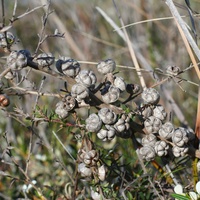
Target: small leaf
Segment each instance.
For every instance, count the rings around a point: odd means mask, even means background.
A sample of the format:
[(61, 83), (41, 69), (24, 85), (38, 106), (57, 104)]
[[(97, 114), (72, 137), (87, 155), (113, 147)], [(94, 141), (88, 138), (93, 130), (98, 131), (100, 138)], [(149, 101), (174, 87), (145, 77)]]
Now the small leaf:
[(170, 195), (178, 200), (190, 200), (190, 198), (186, 196), (178, 194), (172, 194)]

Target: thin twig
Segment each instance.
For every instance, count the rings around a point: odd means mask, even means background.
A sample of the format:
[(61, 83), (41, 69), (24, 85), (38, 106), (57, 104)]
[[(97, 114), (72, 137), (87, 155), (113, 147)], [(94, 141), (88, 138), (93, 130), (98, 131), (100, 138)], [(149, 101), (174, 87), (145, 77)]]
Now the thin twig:
[(39, 6), (34, 8), (29, 11), (27, 11), (21, 15), (17, 16), (18, 17), (13, 18), (10, 20), (11, 24), (16, 21), (20, 19), (21, 18), (25, 17), (26, 15), (30, 14), (35, 11), (47, 5), (41, 5), (43, 6)]
[[(165, 1), (169, 8), (171, 12), (175, 19), (175, 20), (179, 26), (178, 27), (180, 26), (179, 31), (180, 29), (183, 31), (185, 38), (186, 36), (187, 40), (191, 46), (199, 61), (200, 61), (200, 52), (199, 48), (196, 44), (189, 31), (188, 30), (188, 29), (185, 23), (181, 17), (174, 4), (172, 0), (167, 0)], [(200, 72), (198, 67), (196, 66), (194, 66), (197, 74), (200, 80)], [(181, 32), (180, 32), (182, 36), (184, 35)]]
[(53, 134), (62, 146), (69, 156), (71, 157), (74, 162), (76, 162), (76, 160), (72, 155), (61, 141), (58, 136), (54, 131), (53, 132), (52, 130)]

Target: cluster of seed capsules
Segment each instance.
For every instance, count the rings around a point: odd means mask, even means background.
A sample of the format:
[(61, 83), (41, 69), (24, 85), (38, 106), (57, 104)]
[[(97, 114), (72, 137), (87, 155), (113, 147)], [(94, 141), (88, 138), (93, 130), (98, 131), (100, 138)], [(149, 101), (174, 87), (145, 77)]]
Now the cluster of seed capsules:
[(141, 96), (144, 101), (146, 105), (142, 108), (140, 113), (143, 119), (143, 123), (145, 128), (146, 135), (142, 139), (142, 143), (143, 147), (141, 147), (139, 152), (143, 159), (149, 161), (154, 159), (156, 155), (161, 156), (165, 156), (171, 151), (175, 157), (181, 157), (186, 155), (189, 149), (188, 146), (189, 141), (193, 140), (195, 136), (193, 131), (183, 127), (175, 128), (173, 124), (166, 120), (167, 114), (163, 106), (158, 104), (160, 96), (157, 90), (153, 88), (148, 88), (143, 91)]
[[(139, 151), (142, 158), (148, 161), (153, 160), (156, 155), (161, 156), (166, 156), (170, 150), (176, 157), (184, 156), (188, 151), (188, 142), (194, 138), (194, 134), (191, 130), (181, 127), (175, 129), (172, 123), (166, 120), (167, 114), (163, 106), (158, 104), (160, 96), (157, 90), (153, 88), (145, 88), (141, 95), (144, 102), (143, 106), (140, 106), (139, 111), (134, 113), (140, 116), (141, 121), (144, 126), (144, 130), (146, 134), (142, 139), (142, 146)], [(120, 114), (116, 114), (110, 107), (103, 107), (96, 113), (90, 114), (86, 120), (86, 130), (97, 134), (97, 137), (103, 141), (107, 141), (111, 140), (116, 136), (127, 138), (131, 135), (130, 122), (132, 113), (126, 114), (124, 113)], [(75, 62), (74, 74), (73, 72), (72, 75), (75, 79), (77, 83), (71, 87), (71, 96), (68, 96), (57, 104), (56, 112), (61, 117), (66, 117), (69, 111), (74, 107), (77, 102), (85, 101), (89, 96), (89, 92), (95, 87), (96, 77), (93, 71), (87, 70), (80, 70), (79, 65), (73, 60), (70, 61), (74, 64), (68, 65), (70, 60), (66, 61), (62, 60), (59, 64), (59, 68), (63, 70), (63, 73), (67, 74), (68, 69), (72, 70)], [(107, 104), (115, 103), (119, 98), (121, 93), (130, 89), (130, 84), (127, 85), (122, 77), (118, 77), (113, 75), (116, 66), (114, 61), (110, 59), (97, 63), (97, 69), (101, 74), (105, 75), (107, 81), (101, 90), (102, 101)], [(132, 87), (132, 92), (136, 93), (140, 90), (138, 86), (136, 87)], [(168, 70), (174, 72), (175, 67), (170, 66)], [(66, 108), (65, 113), (63, 110), (64, 106)], [(61, 62), (65, 64), (63, 68)], [(65, 99), (69, 97), (69, 101)]]
[[(181, 127), (175, 129), (171, 122), (166, 122), (167, 113), (165, 111), (164, 107), (158, 104), (160, 97), (158, 91), (153, 88), (145, 88), (141, 95), (145, 105), (140, 106), (139, 112), (132, 112), (138, 114), (141, 118), (141, 122), (144, 128), (146, 134), (142, 139), (142, 146), (140, 149), (140, 156), (148, 161), (154, 159), (156, 155), (161, 156), (165, 156), (171, 149), (175, 157), (184, 156), (188, 151), (188, 143), (194, 136), (193, 132)], [(42, 53), (33, 58), (28, 50), (21, 50), (19, 51), (11, 51), (7, 59), (7, 64), (11, 69), (10, 73), (13, 74), (15, 71), (20, 70), (29, 65), (30, 61), (37, 64), (38, 69), (48, 67), (48, 68), (55, 63), (58, 72), (75, 80), (76, 83), (71, 87), (71, 91), (60, 101), (56, 105), (55, 111), (61, 119), (65, 119), (79, 104), (91, 102), (91, 96), (95, 97), (95, 85), (97, 82), (97, 78), (95, 74), (92, 70), (81, 70), (80, 65), (76, 60), (66, 57), (60, 57), (56, 62), (54, 56), (50, 53)], [(115, 113), (111, 106), (105, 106), (97, 111), (99, 112), (90, 114), (85, 121), (86, 122), (85, 127), (87, 131), (96, 133), (98, 138), (104, 141), (112, 140), (116, 135), (125, 138), (130, 137), (131, 133), (130, 124), (131, 114), (123, 113)], [(120, 95), (125, 91), (131, 94), (135, 94), (139, 92), (140, 89), (138, 85), (130, 84), (126, 84), (122, 77), (114, 75), (116, 64), (111, 58), (98, 63), (96, 67), (97, 71), (105, 77), (103, 83), (99, 88), (102, 102), (106, 105), (110, 105), (118, 101), (119, 101)], [(169, 67), (168, 71), (170, 71), (172, 75), (176, 74), (180, 71), (174, 67)], [(7, 79), (11, 75), (7, 74)]]

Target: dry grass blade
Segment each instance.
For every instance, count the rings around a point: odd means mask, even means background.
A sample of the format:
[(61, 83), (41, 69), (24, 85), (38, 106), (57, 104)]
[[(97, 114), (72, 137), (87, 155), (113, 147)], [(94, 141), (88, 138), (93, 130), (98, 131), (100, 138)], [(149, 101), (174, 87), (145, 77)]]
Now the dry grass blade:
[(52, 132), (54, 136), (55, 136), (58, 141), (62, 146), (64, 149), (74, 162), (76, 162), (76, 160), (75, 159), (69, 151), (61, 141), (57, 135), (53, 130)]
[(96, 8), (97, 10), (105, 19), (116, 31), (121, 38), (125, 41), (126, 39), (124, 34), (123, 31), (120, 30), (118, 26), (101, 8), (97, 7)]
[[(145, 20), (140, 21), (136, 22), (126, 25), (123, 26), (118, 29), (120, 29), (126, 28), (140, 24), (151, 22), (159, 21), (166, 20), (171, 20), (175, 18), (173, 17), (163, 17), (161, 18), (157, 18)], [(183, 17), (187, 17), (185, 16), (180, 16)], [(117, 29), (115, 30), (113, 31), (117, 31)]]
[(198, 101), (197, 116), (196, 123), (195, 132), (198, 139), (200, 140), (200, 88), (199, 86), (198, 97)]

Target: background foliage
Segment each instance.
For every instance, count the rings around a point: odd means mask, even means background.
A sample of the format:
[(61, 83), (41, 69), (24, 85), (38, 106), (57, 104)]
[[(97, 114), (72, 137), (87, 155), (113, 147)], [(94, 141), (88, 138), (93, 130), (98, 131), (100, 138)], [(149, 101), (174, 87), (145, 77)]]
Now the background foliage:
[[(69, 156), (68, 151), (76, 160), (78, 150), (81, 145), (81, 136), (83, 130), (70, 125), (74, 120), (71, 116), (66, 123), (59, 120), (55, 114), (55, 106), (59, 99), (57, 94), (66, 94), (60, 90), (65, 89), (63, 80), (30, 68), (25, 68), (18, 75), (15, 85), (23, 79), (19, 86), (26, 89), (26, 91), (19, 90), (7, 80), (3, 78), (4, 85), (14, 90), (6, 90), (11, 100), (8, 108), (1, 108), (0, 115), (1, 158), (0, 169), (1, 174), (0, 181), (0, 198), (5, 199), (29, 198), (34, 199), (73, 199), (76, 195), (76, 199), (90, 199), (89, 187), (95, 188), (98, 184), (92, 182), (88, 183), (77, 174), (77, 163)], [(140, 83), (136, 72), (126, 43), (98, 11), (95, 7), (99, 7), (120, 27), (118, 15), (112, 1), (90, 0), (79, 1), (67, 0), (52, 0), (49, 9), (49, 15), (43, 27), (47, 6), (39, 8), (12, 23), (12, 27), (9, 31), (15, 35), (16, 41), (12, 48), (16, 50), (27, 49), (34, 55), (39, 41), (39, 36), (53, 35), (56, 29), (65, 37), (50, 37), (45, 40), (40, 47), (39, 52), (50, 52), (57, 58), (63, 55), (79, 60), (82, 69), (91, 69), (96, 73), (96, 64), (101, 60), (112, 58), (119, 65), (116, 71), (130, 83)], [(190, 66), (191, 62), (186, 49), (173, 19), (169, 18), (171, 14), (164, 1), (153, 0), (149, 1), (143, 0), (116, 1), (125, 25), (136, 23), (126, 28), (133, 45), (148, 88), (166, 77), (162, 72), (169, 64), (178, 66), (183, 70)], [(173, 192), (173, 186), (159, 170), (149, 163), (145, 163), (146, 174), (142, 169), (131, 140), (126, 140), (119, 138), (109, 143), (104, 143), (91, 134), (91, 139), (99, 150), (107, 165), (111, 167), (107, 181), (100, 186), (108, 199), (154, 199), (158, 198), (148, 179), (151, 179), (157, 191), (166, 199), (170, 199)], [(193, 67), (181, 75), (181, 82), (170, 81), (166, 82), (161, 86), (166, 88), (184, 115), (183, 119), (179, 116), (175, 115), (170, 104), (162, 94), (162, 90), (158, 89), (161, 93), (161, 103), (170, 115), (171, 120), (176, 126), (189, 125), (194, 131), (198, 97), (198, 86), (189, 82), (200, 83)], [(175, 176), (188, 190), (194, 187), (191, 176), (192, 160), (189, 156), (184, 158), (168, 161)], [(20, 0), (17, 5), (16, 16), (20, 15), (46, 3), (46, 1)], [(190, 28), (193, 29), (186, 5), (184, 1), (176, 0), (177, 6), (180, 13)], [(3, 1), (5, 11), (5, 25), (9, 24), (12, 17), (14, 6), (14, 1)], [(8, 53), (0, 49), (0, 61), (1, 71), (3, 71)], [(80, 113), (80, 120), (83, 124), (91, 110), (83, 108)], [(199, 41), (199, 15), (193, 17), (197, 35), (197, 44)], [(198, 13), (200, 9), (200, 3), (196, 0), (191, 0), (191, 8)], [(141, 97), (137, 97), (133, 102), (129, 102), (128, 106), (133, 110)], [(33, 186), (29, 192), (23, 192), (23, 188), (29, 185)], [(48, 96), (37, 95), (37, 91), (44, 92), (50, 92)], [(164, 164), (158, 157), (157, 161), (163, 167)], [(30, 184), (32, 180), (36, 180), (37, 184)], [(99, 83), (103, 77), (97, 76)], [(154, 72), (160, 79), (155, 79)], [(68, 87), (73, 86), (68, 81)], [(162, 19), (154, 21), (157, 17)], [(27, 91), (35, 91), (28, 94)]]

